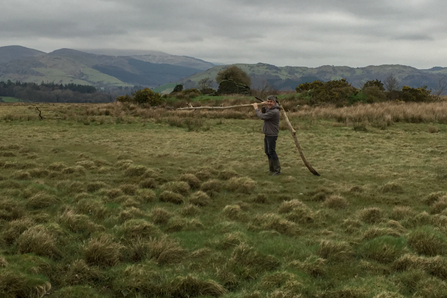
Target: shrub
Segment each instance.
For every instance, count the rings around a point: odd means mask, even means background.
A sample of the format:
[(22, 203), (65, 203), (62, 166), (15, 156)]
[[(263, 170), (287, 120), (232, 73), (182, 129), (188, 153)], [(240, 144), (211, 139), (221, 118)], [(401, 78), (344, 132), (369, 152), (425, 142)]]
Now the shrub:
[(155, 92), (148, 88), (145, 88), (141, 90), (138, 90), (132, 93), (132, 101), (141, 104), (148, 104), (152, 106), (157, 106), (163, 103), (164, 99), (161, 96), (161, 94)]
[(423, 102), (432, 101), (431, 92), (431, 90), (426, 90), (427, 86), (425, 86), (418, 88), (412, 88), (408, 86), (404, 86), (402, 89), (401, 97), (403, 101), (408, 102)]
[(84, 247), (84, 256), (86, 263), (90, 265), (94, 265), (102, 267), (114, 266), (118, 264), (121, 255), (122, 245), (114, 241), (110, 235), (107, 234), (103, 234), (91, 239)]
[(408, 242), (411, 248), (415, 250), (419, 254), (427, 255), (428, 256), (443, 255), (447, 253), (447, 236), (443, 235), (445, 234), (429, 226), (424, 226), (412, 231), (408, 236)]

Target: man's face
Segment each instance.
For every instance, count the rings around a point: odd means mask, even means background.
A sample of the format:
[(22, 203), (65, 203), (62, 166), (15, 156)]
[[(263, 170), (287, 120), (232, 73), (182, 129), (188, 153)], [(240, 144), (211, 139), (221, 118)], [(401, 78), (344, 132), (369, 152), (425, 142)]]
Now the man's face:
[(269, 99), (268, 101), (267, 99), (267, 105), (269, 109), (273, 107), (275, 105), (275, 101)]

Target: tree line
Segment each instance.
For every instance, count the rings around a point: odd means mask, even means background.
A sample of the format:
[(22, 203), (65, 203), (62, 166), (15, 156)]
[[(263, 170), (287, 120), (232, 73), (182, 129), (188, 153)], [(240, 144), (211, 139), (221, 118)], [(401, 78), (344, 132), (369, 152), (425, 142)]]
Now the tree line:
[(73, 84), (74, 83), (66, 84), (44, 83), (39, 84), (27, 82), (13, 82), (9, 80), (7, 81), (0, 81), (0, 97), (13, 97), (25, 102), (43, 102), (66, 103), (101, 103), (110, 102), (115, 99), (112, 95), (100, 92), (99, 93), (95, 87), (89, 85)]

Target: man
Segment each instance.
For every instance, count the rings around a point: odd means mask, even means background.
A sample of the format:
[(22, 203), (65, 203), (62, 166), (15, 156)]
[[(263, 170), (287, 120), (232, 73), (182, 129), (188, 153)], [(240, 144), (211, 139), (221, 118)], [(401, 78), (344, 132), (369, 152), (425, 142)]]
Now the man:
[(256, 103), (252, 104), (255, 110), (257, 115), (260, 119), (264, 120), (263, 127), (263, 133), (265, 134), (264, 143), (265, 152), (268, 158), (269, 162), (269, 169), (272, 176), (276, 176), (281, 174), (281, 169), (279, 159), (276, 153), (276, 141), (278, 136), (279, 130), (280, 112), (280, 108), (277, 102), (276, 96), (272, 95), (267, 97), (267, 109), (263, 114), (258, 108), (258, 104)]

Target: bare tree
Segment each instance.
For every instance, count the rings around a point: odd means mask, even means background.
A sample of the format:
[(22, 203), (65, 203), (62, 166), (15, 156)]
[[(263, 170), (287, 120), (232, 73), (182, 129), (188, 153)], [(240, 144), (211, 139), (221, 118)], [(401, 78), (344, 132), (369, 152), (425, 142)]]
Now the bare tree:
[(436, 89), (435, 96), (438, 97), (444, 92), (447, 87), (447, 76), (442, 76), (438, 81), (438, 88)]
[(397, 91), (399, 88), (399, 83), (396, 77), (392, 74), (391, 74), (384, 80), (384, 84), (383, 84), (386, 90), (386, 91), (390, 92), (393, 91)]
[(201, 90), (211, 88), (212, 80), (213, 79), (211, 79), (207, 77), (208, 78), (204, 78), (198, 81), (197, 85), (199, 90)]

